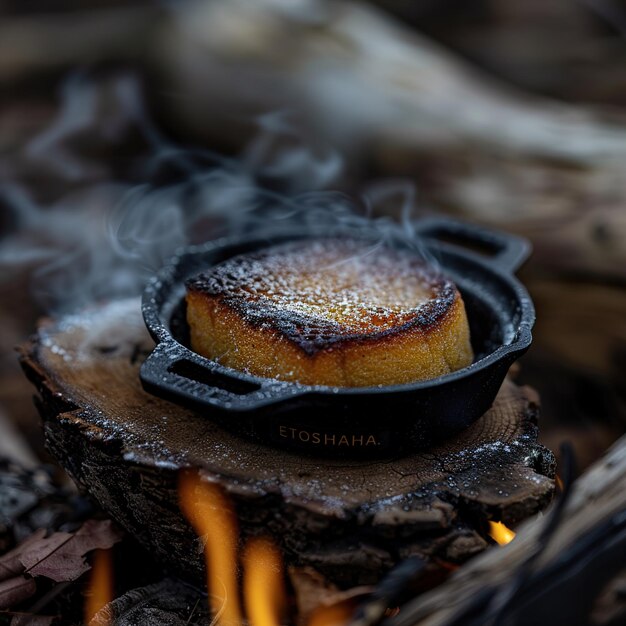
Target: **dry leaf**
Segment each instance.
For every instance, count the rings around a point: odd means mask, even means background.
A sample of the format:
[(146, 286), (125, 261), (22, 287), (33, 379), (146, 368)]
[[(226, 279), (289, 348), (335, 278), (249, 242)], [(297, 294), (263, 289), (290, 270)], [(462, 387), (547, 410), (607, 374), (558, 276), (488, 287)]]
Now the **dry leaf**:
[(72, 534), (58, 532), (43, 540), (39, 543), (31, 546), (21, 554), (20, 560), (26, 572), (32, 576), (45, 576), (57, 582), (71, 581), (75, 580), (91, 568), (84, 559), (87, 553), (96, 549), (108, 549), (121, 540), (121, 534), (113, 526), (111, 520), (87, 520), (79, 530)]
[(84, 557), (87, 553), (95, 549), (108, 549), (120, 540), (121, 536), (109, 520), (100, 521), (88, 520), (75, 533), (57, 532), (46, 538), (46, 529), (40, 529), (16, 547), (0, 558), (0, 580), (26, 573), (32, 576), (45, 576), (57, 582), (73, 581), (89, 569)]
[(44, 576), (56, 582), (74, 581), (90, 568), (85, 559), (86, 554), (96, 549), (108, 549), (121, 540), (121, 533), (114, 528), (111, 521), (88, 520), (75, 533), (57, 532), (47, 537), (45, 529), (38, 530), (12, 550), (0, 557), (0, 608), (8, 608), (33, 595), (37, 589), (32, 577)]
[(6, 553), (0, 557), (0, 581), (18, 576), (23, 573), (25, 568), (21, 561), (21, 556), (32, 548), (35, 549), (40, 542), (45, 539), (46, 534), (46, 530), (42, 528), (37, 530), (13, 549)]
[(0, 582), (0, 609), (6, 609), (16, 605), (34, 595), (36, 589), (36, 585), (33, 579), (22, 576), (19, 576)]

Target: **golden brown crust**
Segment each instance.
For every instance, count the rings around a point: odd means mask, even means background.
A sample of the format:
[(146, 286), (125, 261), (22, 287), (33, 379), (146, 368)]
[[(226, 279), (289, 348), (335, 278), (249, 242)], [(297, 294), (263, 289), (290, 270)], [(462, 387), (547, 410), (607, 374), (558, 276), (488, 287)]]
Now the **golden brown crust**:
[(187, 283), (188, 319), (193, 350), (229, 366), (259, 375), (314, 384), (337, 386), (387, 385), (436, 377), (468, 365), (473, 360), (463, 300), (454, 284), (414, 255), (355, 240), (321, 239), (295, 242), (232, 258)]

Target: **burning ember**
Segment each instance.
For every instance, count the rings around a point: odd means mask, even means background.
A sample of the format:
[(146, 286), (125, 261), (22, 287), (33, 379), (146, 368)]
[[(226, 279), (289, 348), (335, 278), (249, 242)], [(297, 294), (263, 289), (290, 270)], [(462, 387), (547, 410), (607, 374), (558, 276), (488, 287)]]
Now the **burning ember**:
[[(233, 504), (218, 486), (202, 480), (194, 473), (185, 472), (181, 475), (179, 492), (181, 509), (199, 537), (204, 541), (204, 548), (210, 608), (218, 624), (241, 624), (243, 620), (239, 592), (238, 524)], [(275, 545), (267, 538), (252, 538), (247, 543), (242, 554), (243, 576), (243, 591), (248, 622), (253, 626), (277, 626), (281, 623), (286, 604), (281, 556)]]
[(505, 545), (511, 542), (515, 537), (516, 533), (510, 529), (504, 524), (501, 522), (497, 522), (489, 521), (489, 535), (500, 545)]

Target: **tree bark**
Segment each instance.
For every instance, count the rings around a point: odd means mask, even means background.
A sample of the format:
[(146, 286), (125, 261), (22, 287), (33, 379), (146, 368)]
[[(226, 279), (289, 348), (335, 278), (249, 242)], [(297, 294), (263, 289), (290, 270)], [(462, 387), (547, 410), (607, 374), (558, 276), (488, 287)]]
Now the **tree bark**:
[(217, 483), (234, 499), (243, 536), (269, 532), (279, 541), (289, 562), (316, 567), (333, 580), (346, 584), (373, 582), (400, 558), (415, 554), (459, 563), (485, 548), (487, 519), (500, 519), (512, 525), (539, 511), (550, 501), (554, 487), (553, 455), (537, 443), (538, 399), (533, 391), (506, 380), (491, 410), (467, 430), (434, 449), (401, 458), (370, 461), (319, 459), (267, 447), (236, 437), (201, 415), (145, 393), (137, 377), (140, 364), (153, 345), (141, 320), (139, 304), (135, 299), (115, 302), (41, 325), (38, 333), (22, 351), (22, 366), (40, 392), (39, 406), (43, 417), (47, 447), (79, 484), (91, 494), (111, 516), (184, 577), (200, 574), (201, 558), (194, 544), (194, 536), (178, 508), (177, 475), (182, 468), (196, 468), (204, 478)]
[[(398, 617), (388, 622), (389, 626), (445, 626), (461, 622), (468, 625), (493, 623), (495, 609), (502, 604), (530, 555), (538, 554), (525, 578), (525, 582), (509, 600), (499, 623), (510, 625), (567, 623), (572, 626), (587, 624), (623, 624), (626, 608), (616, 586), (623, 579), (626, 557), (626, 437), (622, 437), (594, 466), (575, 482), (555, 530), (547, 543), (541, 537), (554, 515), (555, 504), (543, 515), (529, 520), (521, 526), (515, 539), (505, 547), (491, 549), (458, 571), (442, 585), (405, 606)], [(492, 596), (488, 602), (476, 602), (480, 595), (484, 597), (491, 592)]]

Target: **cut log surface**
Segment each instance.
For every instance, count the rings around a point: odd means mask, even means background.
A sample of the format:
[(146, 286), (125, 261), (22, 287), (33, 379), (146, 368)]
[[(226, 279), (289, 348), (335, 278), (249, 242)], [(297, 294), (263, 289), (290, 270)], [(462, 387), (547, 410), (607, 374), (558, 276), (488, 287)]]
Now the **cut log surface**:
[(554, 463), (552, 454), (537, 443), (538, 399), (533, 391), (506, 380), (491, 410), (466, 431), (436, 448), (400, 458), (371, 461), (318, 459), (260, 445), (226, 432), (204, 416), (144, 393), (138, 377), (140, 364), (154, 345), (141, 319), (139, 302), (134, 299), (114, 302), (41, 325), (36, 337), (22, 350), (22, 365), (38, 389), (47, 445), (81, 487), (85, 488), (117, 521), (178, 572), (191, 579), (201, 574), (201, 559), (192, 531), (180, 513), (177, 497), (177, 475), (180, 468), (197, 468), (207, 480), (217, 482), (235, 501), (243, 536), (269, 532), (279, 541), (289, 562), (314, 566), (339, 583), (371, 582), (401, 557), (416, 554), (459, 563), (487, 546), (485, 530), (488, 519), (501, 519), (511, 525), (537, 512), (552, 499)]

